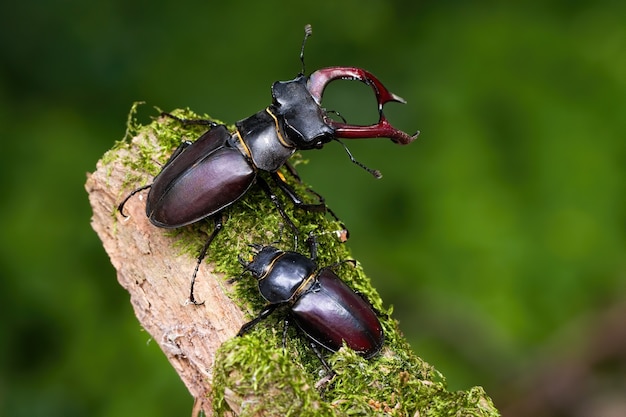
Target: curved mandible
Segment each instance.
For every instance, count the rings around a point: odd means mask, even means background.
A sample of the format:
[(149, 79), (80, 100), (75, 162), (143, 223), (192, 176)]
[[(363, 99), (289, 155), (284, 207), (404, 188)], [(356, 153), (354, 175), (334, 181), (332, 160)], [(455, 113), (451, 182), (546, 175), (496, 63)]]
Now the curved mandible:
[(318, 70), (311, 74), (307, 82), (307, 88), (319, 106), (324, 90), (329, 83), (337, 79), (354, 80), (360, 81), (370, 86), (375, 93), (378, 104), (379, 123), (367, 126), (353, 125), (331, 120), (329, 124), (334, 128), (336, 137), (349, 139), (364, 138), (386, 137), (399, 144), (409, 144), (418, 137), (419, 131), (412, 135), (406, 133), (393, 127), (387, 120), (383, 112), (383, 106), (388, 102), (393, 101), (401, 103), (407, 103), (404, 99), (392, 93), (371, 73), (363, 69), (355, 67), (329, 67)]

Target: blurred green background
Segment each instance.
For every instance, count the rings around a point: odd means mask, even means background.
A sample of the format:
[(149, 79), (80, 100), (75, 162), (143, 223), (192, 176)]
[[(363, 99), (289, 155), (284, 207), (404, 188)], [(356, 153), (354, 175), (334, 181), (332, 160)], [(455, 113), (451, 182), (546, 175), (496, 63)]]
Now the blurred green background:
[[(144, 116), (154, 114), (151, 105), (167, 110), (186, 106), (232, 123), (268, 105), (272, 81), (292, 79), (300, 69), (298, 55), (305, 23), (312, 23), (314, 33), (306, 48), (307, 71), (330, 65), (351, 65), (369, 69), (409, 104), (386, 106), (390, 121), (406, 131), (422, 130), (419, 140), (404, 148), (384, 140), (355, 141), (348, 144), (359, 161), (385, 174), (379, 182), (351, 164), (337, 143), (305, 155), (311, 162), (300, 169), (302, 177), (323, 195), (353, 233), (349, 245), (399, 319), (401, 327), (417, 353), (444, 373), (452, 390), (482, 384), (503, 410), (518, 402), (526, 404), (546, 368), (566, 383), (592, 383), (606, 401), (616, 387), (625, 388), (626, 348), (609, 357), (602, 335), (614, 335), (609, 343), (626, 344), (621, 324), (598, 335), (604, 311), (620, 311), (626, 300), (626, 144), (626, 3), (619, 1), (434, 2), (410, 1), (209, 2), (205, 1), (153, 2), (132, 0), (100, 2), (27, 0), (0, 5), (0, 128), (3, 161), (0, 165), (4, 194), (0, 206), (3, 229), (0, 242), (0, 416), (167, 416), (188, 414), (193, 401), (157, 347), (141, 329), (89, 222), (91, 214), (83, 184), (99, 157), (124, 135), (127, 113), (133, 101), (145, 99)], [(324, 105), (340, 111), (351, 123), (369, 123), (376, 119), (374, 98), (367, 86), (339, 81), (330, 86)], [(570, 396), (563, 409), (583, 400), (590, 391), (565, 389)], [(594, 371), (583, 378), (567, 378), (570, 363)], [(618, 378), (604, 375), (617, 368)]]

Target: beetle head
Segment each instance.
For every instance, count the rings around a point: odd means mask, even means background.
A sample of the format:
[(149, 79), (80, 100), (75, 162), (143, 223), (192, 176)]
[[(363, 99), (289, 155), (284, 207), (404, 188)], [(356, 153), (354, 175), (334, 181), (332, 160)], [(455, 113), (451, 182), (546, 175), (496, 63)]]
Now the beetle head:
[(272, 87), (273, 106), (280, 120), (284, 123), (283, 127), (287, 137), (297, 149), (308, 149), (319, 148), (334, 138), (334, 128), (328, 124), (324, 113), (307, 89), (307, 77), (300, 75), (293, 80), (275, 82)]
[(253, 247), (256, 253), (255, 253), (251, 262), (244, 264), (246, 271), (248, 271), (258, 280), (262, 279), (268, 272), (275, 258), (280, 255), (282, 251), (272, 246), (264, 246), (254, 244), (249, 245)]

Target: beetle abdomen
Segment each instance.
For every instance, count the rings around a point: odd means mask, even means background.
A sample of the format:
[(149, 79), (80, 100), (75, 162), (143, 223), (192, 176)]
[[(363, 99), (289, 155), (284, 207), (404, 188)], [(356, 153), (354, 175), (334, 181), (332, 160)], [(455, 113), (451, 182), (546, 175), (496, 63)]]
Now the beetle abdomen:
[[(168, 228), (175, 228), (196, 222), (206, 217), (213, 215), (238, 200), (253, 184), (256, 174), (254, 170), (240, 152), (232, 148), (222, 147), (188, 167), (187, 171), (173, 179), (160, 195), (154, 193), (154, 185), (148, 198), (147, 211), (151, 222), (157, 226)], [(154, 194), (158, 195), (159, 199), (151, 198)]]
[(292, 315), (297, 325), (309, 337), (319, 344), (332, 351), (338, 351), (345, 341), (346, 345), (366, 358), (370, 358), (379, 352), (384, 342), (384, 334), (379, 320), (370, 304), (352, 290), (329, 269), (323, 269), (318, 273), (317, 282), (292, 306)]

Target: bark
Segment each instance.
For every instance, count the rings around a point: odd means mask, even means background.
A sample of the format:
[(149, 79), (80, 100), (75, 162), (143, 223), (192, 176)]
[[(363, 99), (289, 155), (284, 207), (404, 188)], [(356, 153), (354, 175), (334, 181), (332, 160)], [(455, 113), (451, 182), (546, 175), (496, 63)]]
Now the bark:
[(206, 415), (212, 415), (210, 399), (212, 372), (216, 351), (221, 344), (234, 336), (245, 321), (243, 313), (226, 294), (227, 288), (225, 277), (214, 272), (211, 264), (203, 263), (198, 273), (203, 278), (196, 281), (196, 294), (202, 294), (203, 305), (197, 306), (188, 304), (189, 282), (195, 263), (191, 256), (178, 254), (172, 246), (174, 239), (151, 224), (145, 214), (145, 202), (138, 195), (130, 199), (125, 206), (125, 213), (130, 217), (124, 218), (115, 210), (123, 195), (123, 186), (128, 170), (119, 157), (106, 165), (99, 160), (96, 172), (88, 175), (86, 186), (93, 212), (91, 224), (98, 235), (116, 270), (119, 283), (129, 292), (132, 305), (140, 323), (159, 345), (190, 392)]
[[(194, 255), (180, 249), (181, 238), (152, 225), (145, 214), (145, 190), (126, 202), (124, 219), (116, 210), (119, 203), (132, 189), (149, 183), (184, 135), (197, 136), (197, 130), (181, 130), (181, 125), (169, 119), (159, 119), (147, 126), (133, 125), (131, 112), (128, 129), (136, 133), (132, 141), (119, 143), (98, 162), (96, 171), (88, 176), (86, 187), (93, 211), (92, 226), (100, 238), (117, 272), (117, 280), (127, 291), (139, 322), (158, 344), (196, 401), (195, 413), (202, 411), (207, 415), (285, 415), (314, 416), (359, 415), (459, 415), (498, 416), (497, 411), (482, 388), (474, 387), (466, 391), (449, 392), (441, 375), (414, 354), (378, 295), (359, 265), (342, 269), (339, 275), (347, 284), (367, 298), (380, 313), (386, 339), (384, 348), (377, 357), (367, 361), (346, 348), (326, 357), (337, 376), (331, 381), (326, 381), (318, 359), (303, 338), (290, 338), (285, 348), (279, 319), (257, 327), (245, 337), (234, 337), (242, 325), (260, 310), (263, 304), (253, 279), (233, 285), (228, 280), (242, 272), (237, 258), (249, 243), (269, 243), (281, 236), (281, 219), (273, 205), (262, 192), (250, 191), (241, 201), (230, 208), (222, 231), (210, 248), (213, 263), (203, 262), (199, 269), (194, 294), (204, 305), (189, 305), (189, 283), (195, 264)], [(332, 236), (339, 223), (324, 218), (324, 213), (307, 214), (286, 206), (287, 215), (298, 220), (298, 228), (304, 236), (312, 230), (323, 239), (319, 253), (320, 266), (331, 265), (349, 257), (349, 250)], [(193, 243), (188, 246), (197, 250), (206, 238), (210, 222), (189, 230)], [(198, 117), (190, 112), (181, 112), (181, 116), (189, 118)], [(239, 306), (252, 306), (246, 315)], [(228, 276), (218, 273), (216, 269), (229, 271)]]

